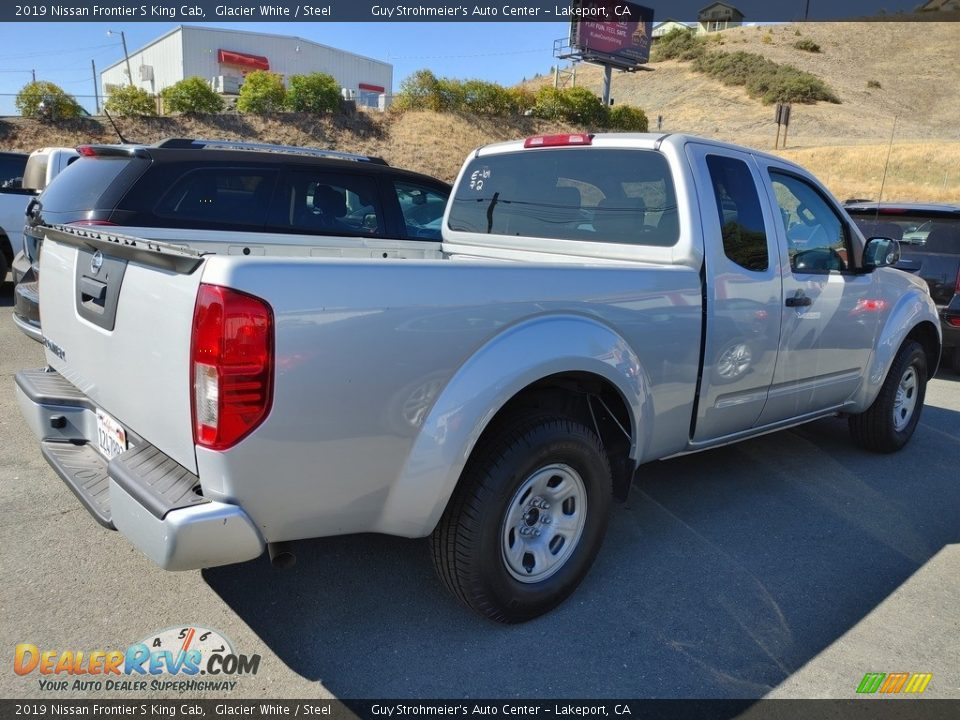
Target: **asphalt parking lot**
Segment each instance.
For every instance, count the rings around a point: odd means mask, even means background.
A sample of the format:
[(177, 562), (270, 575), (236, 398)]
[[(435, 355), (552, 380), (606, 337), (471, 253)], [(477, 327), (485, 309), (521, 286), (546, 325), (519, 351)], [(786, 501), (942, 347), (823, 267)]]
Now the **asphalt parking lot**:
[[(354, 536), (296, 543), (298, 562), (293, 570), (275, 571), (265, 559), (201, 572), (169, 573), (158, 569), (118, 535), (100, 528), (42, 459), (14, 401), (13, 376), (18, 369), (42, 365), (41, 347), (18, 332), (9, 319), (12, 287), (8, 281), (0, 294), (0, 673), (0, 697), (44, 697), (35, 675), (20, 678), (12, 670), (14, 645), (26, 642), (58, 651), (120, 649), (171, 626), (199, 625), (220, 630), (242, 653), (262, 655), (259, 674), (243, 678), (227, 697), (543, 697), (669, 698), (852, 697), (865, 672), (933, 672), (926, 697), (960, 697), (960, 378), (943, 371), (930, 384), (920, 428), (907, 450), (892, 456), (869, 455), (849, 442), (845, 422), (833, 419), (713, 451), (643, 467), (628, 504), (616, 507), (605, 545), (591, 574), (570, 601), (546, 617), (519, 627), (494, 626), (458, 606), (435, 580), (426, 543), (378, 536)], [(73, 695), (98, 698), (131, 696), (106, 691)]]

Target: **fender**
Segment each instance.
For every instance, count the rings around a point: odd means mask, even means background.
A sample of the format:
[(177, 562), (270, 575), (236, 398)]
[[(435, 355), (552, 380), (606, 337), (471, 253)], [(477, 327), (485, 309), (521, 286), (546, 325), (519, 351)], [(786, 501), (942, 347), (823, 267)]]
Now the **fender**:
[(939, 338), (942, 343), (942, 332), (936, 307), (925, 286), (923, 281), (913, 276), (907, 276), (912, 287), (890, 288), (899, 291), (890, 293), (889, 297), (896, 297), (896, 301), (879, 332), (870, 364), (861, 387), (854, 397), (856, 407), (852, 412), (863, 412), (870, 407), (878, 395), (898, 351), (907, 336), (916, 326), (925, 321), (930, 322), (936, 329)]
[(484, 344), (461, 366), (441, 392), (423, 423), (405, 465), (389, 491), (376, 531), (410, 537), (427, 536), (435, 527), (481, 434), (500, 409), (520, 391), (540, 379), (563, 372), (587, 372), (603, 377), (617, 387), (629, 408), (631, 419), (631, 459), (640, 458), (652, 432), (653, 411), (649, 380), (632, 348), (611, 328), (592, 317), (565, 314), (536, 317), (510, 327)]

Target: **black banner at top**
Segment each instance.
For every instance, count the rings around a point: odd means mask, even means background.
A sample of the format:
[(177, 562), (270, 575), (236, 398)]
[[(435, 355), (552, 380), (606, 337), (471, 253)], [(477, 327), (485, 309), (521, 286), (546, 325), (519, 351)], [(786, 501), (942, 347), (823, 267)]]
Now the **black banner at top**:
[[(606, 14), (577, 17), (576, 13), (596, 7), (560, 0), (420, 0), (399, 3), (392, 0), (270, 0), (265, 2), (198, 0), (188, 2), (121, 0), (38, 0), (34, 2), (5, 2), (0, 5), (0, 22), (102, 22), (106, 21), (202, 23), (283, 21), (332, 22), (569, 22), (574, 19), (596, 22), (637, 22), (630, 14), (630, 3), (603, 3)], [(711, 3), (707, 0), (644, 0), (643, 4), (654, 10), (654, 22), (669, 19), (686, 22), (760, 22), (870, 20), (897, 21), (939, 21), (960, 19), (960, 14), (950, 0), (741, 0)]]

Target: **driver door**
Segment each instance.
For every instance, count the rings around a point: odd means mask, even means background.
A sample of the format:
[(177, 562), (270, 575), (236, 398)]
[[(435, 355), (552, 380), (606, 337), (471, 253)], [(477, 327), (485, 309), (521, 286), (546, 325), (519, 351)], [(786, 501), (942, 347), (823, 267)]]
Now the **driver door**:
[(780, 220), (777, 225), (782, 261), (783, 309), (779, 350), (772, 385), (758, 424), (763, 425), (842, 405), (858, 388), (871, 354), (879, 322), (876, 303), (869, 302), (873, 285), (873, 275), (855, 273), (854, 235), (843, 214), (821, 187), (800, 176), (770, 164), (763, 170), (768, 175), (770, 200)]

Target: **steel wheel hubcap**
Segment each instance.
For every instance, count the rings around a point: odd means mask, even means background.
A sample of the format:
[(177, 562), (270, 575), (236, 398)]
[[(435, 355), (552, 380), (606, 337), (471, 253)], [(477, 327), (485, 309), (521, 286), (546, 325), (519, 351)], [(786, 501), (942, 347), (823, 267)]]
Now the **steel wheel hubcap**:
[(561, 569), (579, 543), (585, 525), (587, 508), (585, 484), (578, 472), (566, 464), (552, 464), (535, 471), (521, 484), (507, 507), (502, 523), (501, 542), (502, 559), (511, 576), (523, 583), (542, 582)]
[(911, 366), (906, 370), (901, 379), (895, 397), (893, 414), (894, 426), (897, 431), (902, 431), (909, 423), (915, 411), (919, 386), (916, 370)]

